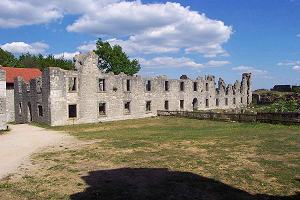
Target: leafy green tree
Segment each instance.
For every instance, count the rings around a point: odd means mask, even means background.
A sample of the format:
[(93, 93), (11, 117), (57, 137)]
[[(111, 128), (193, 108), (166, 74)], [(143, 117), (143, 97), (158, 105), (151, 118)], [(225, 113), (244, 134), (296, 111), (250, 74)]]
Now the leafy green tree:
[(99, 38), (96, 44), (96, 50), (94, 51), (99, 57), (98, 65), (99, 67), (107, 72), (113, 72), (114, 74), (118, 74), (122, 72), (128, 75), (132, 75), (137, 73), (140, 69), (140, 65), (137, 59), (130, 60), (126, 53), (122, 51), (122, 50), (121, 46), (117, 45), (111, 46), (108, 42), (104, 42), (100, 39)]
[(56, 58), (52, 55), (48, 55), (48, 56), (44, 58), (42, 55), (39, 55), (39, 60), (38, 58), (39, 66), (43, 67), (41, 68), (43, 69), (49, 67), (58, 67), (67, 70), (72, 70), (74, 69), (74, 65), (73, 61), (64, 59), (63, 57), (61, 58)]
[(24, 54), (20, 55), (17, 59), (12, 53), (5, 51), (0, 48), (0, 65), (13, 67), (24, 68), (38, 68), (42, 70), (45, 68), (50, 67), (58, 67), (66, 70), (70, 70), (74, 69), (74, 65), (73, 61), (64, 59), (63, 57), (59, 58), (55, 58), (53, 55), (49, 55), (46, 57), (40, 54), (38, 55), (33, 55), (29, 53)]
[(16, 66), (17, 62), (17, 60), (12, 53), (11, 53), (0, 48), (0, 65), (7, 66)]
[[(39, 56), (28, 54), (30, 53), (25, 53), (27, 54), (23, 54), (19, 56), (17, 64), (17, 67), (26, 68), (38, 68), (36, 67), (40, 68), (39, 63)], [(41, 55), (40, 55), (41, 57), (43, 56)]]

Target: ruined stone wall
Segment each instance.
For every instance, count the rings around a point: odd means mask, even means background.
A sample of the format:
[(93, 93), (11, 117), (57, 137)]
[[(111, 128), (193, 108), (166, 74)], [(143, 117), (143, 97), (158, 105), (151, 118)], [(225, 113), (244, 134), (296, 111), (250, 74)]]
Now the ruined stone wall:
[(7, 128), (7, 120), (6, 103), (6, 78), (5, 71), (0, 69), (0, 130), (6, 130)]
[[(148, 117), (157, 115), (157, 110), (184, 110), (188, 111), (197, 110), (226, 109), (240, 108), (250, 103), (252, 98), (251, 88), (250, 84), (251, 74), (243, 74), (243, 78), (241, 83), (237, 81), (234, 85), (226, 85), (221, 78), (218, 83), (218, 88), (215, 87), (215, 77), (211, 76), (199, 77), (194, 80), (187, 78), (175, 80), (162, 76), (148, 78), (144, 78), (138, 75), (130, 76), (123, 74), (115, 75), (111, 73), (103, 73), (97, 66), (97, 56), (93, 53), (82, 54), (75, 57), (75, 61), (76, 70), (72, 71), (68, 71), (57, 68), (50, 68), (44, 71), (40, 80), (42, 93), (39, 95), (35, 88), (37, 88), (37, 79), (31, 81), (30, 86), (30, 92), (25, 92), (26, 87), (21, 87), (22, 93), (16, 96), (16, 108), (19, 102), (30, 103), (32, 120), (35, 121), (49, 124), (54, 126), (61, 125), (87, 123)], [(24, 121), (23, 116), (28, 122), (28, 115), (26, 109), (21, 109), (22, 116), (19, 121)], [(44, 110), (44, 116), (38, 116), (37, 105), (42, 105)], [(150, 80), (151, 86), (150, 91), (148, 91), (146, 85)], [(129, 113), (125, 106), (125, 102), (130, 102), (129, 107)], [(21, 79), (14, 84), (17, 85), (24, 85)], [(105, 112), (98, 107), (105, 104)], [(168, 90), (165, 89), (166, 81), (168, 81)], [(74, 108), (76, 105), (76, 113)]]
[(14, 99), (14, 89), (8, 88), (6, 90), (6, 104), (7, 118), (7, 122), (11, 122), (15, 121), (15, 116)]
[(16, 123), (27, 123), (34, 122), (41, 123), (50, 124), (50, 120), (49, 101), (48, 102), (49, 92), (49, 83), (46, 82), (47, 78), (47, 72), (46, 70), (42, 77), (39, 77), (35, 79), (30, 80), (30, 84), (26, 84), (23, 79), (19, 77), (15, 79), (15, 94), (14, 92), (15, 99), (14, 104), (15, 102), (15, 119)]

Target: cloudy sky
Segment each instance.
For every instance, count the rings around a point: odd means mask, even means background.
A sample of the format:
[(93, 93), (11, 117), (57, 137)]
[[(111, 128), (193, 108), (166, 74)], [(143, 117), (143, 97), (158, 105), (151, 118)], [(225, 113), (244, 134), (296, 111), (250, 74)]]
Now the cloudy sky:
[(94, 49), (97, 37), (110, 41), (111, 44), (120, 44), (131, 58), (138, 58), (141, 64), (142, 69), (140, 73), (144, 76), (167, 75), (171, 78), (177, 78), (182, 74), (186, 74), (192, 78), (209, 74), (224, 78), (226, 82), (232, 82), (236, 79), (240, 79), (243, 72), (252, 72), (254, 76), (254, 88), (269, 88), (276, 84), (300, 84), (300, 0), (186, 0), (169, 1), (155, 0), (132, 1), (110, 0), (50, 0), (46, 1), (34, 0), (0, 0), (0, 47), (17, 55), (28, 52), (35, 54), (52, 54), (69, 58), (81, 52), (86, 52)]

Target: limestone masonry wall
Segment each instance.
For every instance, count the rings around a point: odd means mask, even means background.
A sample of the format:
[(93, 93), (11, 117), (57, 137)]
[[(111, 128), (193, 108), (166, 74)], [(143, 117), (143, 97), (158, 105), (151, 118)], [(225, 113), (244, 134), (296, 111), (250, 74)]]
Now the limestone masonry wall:
[(6, 106), (6, 78), (5, 71), (0, 69), (0, 130), (6, 130), (7, 128), (7, 123)]
[(222, 79), (219, 79), (217, 89), (215, 86), (215, 77), (211, 76), (199, 77), (193, 80), (183, 76), (180, 80), (169, 79), (165, 76), (161, 76), (150, 78), (144, 78), (138, 75), (128, 76), (122, 73), (118, 75), (111, 73), (103, 73), (97, 66), (98, 58), (93, 52), (86, 54), (81, 54), (75, 57), (75, 64), (76, 70), (72, 71), (68, 71), (57, 68), (49, 68), (43, 72), (42, 77), (30, 81), (30, 86), (26, 85), (23, 80), (19, 78), (15, 80), (15, 113), (16, 123), (24, 123), (31, 121), (48, 124), (53, 126), (86, 123), (149, 117), (157, 115), (157, 110), (184, 110), (188, 111), (197, 110), (226, 109), (233, 109), (246, 106), (251, 103), (252, 98), (251, 85), (251, 74), (247, 73), (243, 74), (241, 84), (238, 80), (232, 85), (226, 85)]

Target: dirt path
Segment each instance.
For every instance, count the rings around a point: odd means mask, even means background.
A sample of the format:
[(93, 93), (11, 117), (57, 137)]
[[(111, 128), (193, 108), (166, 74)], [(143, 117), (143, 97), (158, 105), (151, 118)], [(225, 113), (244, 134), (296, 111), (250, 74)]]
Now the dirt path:
[(25, 124), (19, 125), (10, 125), (11, 131), (6, 134), (0, 136), (0, 179), (11, 173), (15, 172), (21, 164), (28, 162), (30, 155), (39, 151), (43, 148), (48, 146), (59, 145), (63, 145), (64, 143), (68, 143), (75, 140), (73, 137), (67, 134), (46, 129)]

